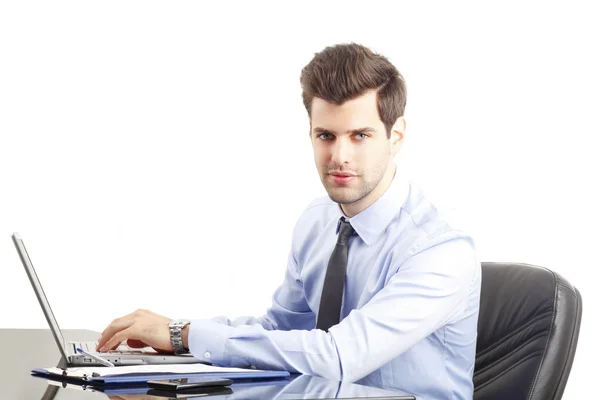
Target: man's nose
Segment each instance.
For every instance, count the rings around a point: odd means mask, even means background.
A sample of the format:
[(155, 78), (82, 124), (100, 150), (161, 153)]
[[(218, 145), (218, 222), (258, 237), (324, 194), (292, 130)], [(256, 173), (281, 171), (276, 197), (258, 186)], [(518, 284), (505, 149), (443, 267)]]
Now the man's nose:
[(331, 158), (333, 162), (337, 165), (343, 165), (343, 164), (351, 161), (353, 150), (352, 145), (348, 140), (342, 139), (337, 139), (333, 145), (332, 150)]

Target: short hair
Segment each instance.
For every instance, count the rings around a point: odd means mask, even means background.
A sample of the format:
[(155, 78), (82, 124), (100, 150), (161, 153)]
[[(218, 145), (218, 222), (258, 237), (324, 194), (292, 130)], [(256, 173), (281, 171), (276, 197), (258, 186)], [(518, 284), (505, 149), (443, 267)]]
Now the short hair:
[(330, 103), (341, 105), (345, 102), (360, 96), (368, 90), (377, 90), (377, 104), (379, 116), (386, 129), (388, 139), (391, 135), (391, 129), (398, 118), (404, 115), (406, 103), (406, 87), (404, 79), (394, 65), (385, 57), (376, 53), (362, 45), (354, 43), (329, 46), (315, 54), (312, 60), (302, 69), (300, 79), (303, 101), (310, 119), (312, 101), (315, 96)]

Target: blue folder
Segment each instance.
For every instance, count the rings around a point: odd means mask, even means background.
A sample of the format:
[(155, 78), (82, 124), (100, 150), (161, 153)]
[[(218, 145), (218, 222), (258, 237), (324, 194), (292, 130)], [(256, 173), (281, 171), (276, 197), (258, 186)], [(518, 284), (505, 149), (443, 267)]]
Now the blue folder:
[[(69, 375), (67, 378), (71, 380), (78, 380), (85, 382), (89, 385), (107, 385), (137, 383), (144, 383), (150, 380), (168, 379), (187, 378), (201, 376), (208, 376), (226, 378), (233, 380), (258, 379), (271, 379), (286, 378), (290, 376), (290, 373), (286, 371), (245, 371), (243, 372), (208, 372), (187, 374), (173, 373), (135, 374), (104, 376), (79, 376)], [(48, 376), (61, 377), (61, 375), (54, 374), (46, 369), (38, 368), (31, 371), (38, 376)]]

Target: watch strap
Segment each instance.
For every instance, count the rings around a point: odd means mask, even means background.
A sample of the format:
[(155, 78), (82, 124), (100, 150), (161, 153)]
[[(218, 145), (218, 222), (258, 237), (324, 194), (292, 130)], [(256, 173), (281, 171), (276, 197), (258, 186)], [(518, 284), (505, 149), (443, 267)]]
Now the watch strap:
[(174, 352), (177, 354), (187, 353), (189, 351), (183, 345), (182, 331), (185, 327), (189, 325), (191, 321), (187, 320), (172, 320), (169, 325), (171, 342)]

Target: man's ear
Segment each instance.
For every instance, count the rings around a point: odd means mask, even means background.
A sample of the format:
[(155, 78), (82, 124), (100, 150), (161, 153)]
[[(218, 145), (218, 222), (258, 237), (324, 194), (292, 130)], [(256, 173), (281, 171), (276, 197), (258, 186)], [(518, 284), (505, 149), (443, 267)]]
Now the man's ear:
[(391, 151), (394, 155), (399, 151), (403, 144), (406, 130), (406, 121), (403, 115), (396, 120), (396, 121), (391, 130), (391, 134), (390, 138), (391, 142)]

